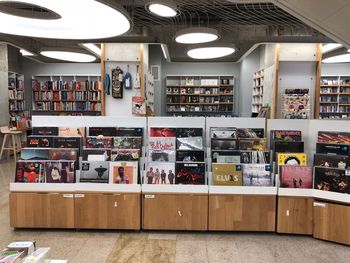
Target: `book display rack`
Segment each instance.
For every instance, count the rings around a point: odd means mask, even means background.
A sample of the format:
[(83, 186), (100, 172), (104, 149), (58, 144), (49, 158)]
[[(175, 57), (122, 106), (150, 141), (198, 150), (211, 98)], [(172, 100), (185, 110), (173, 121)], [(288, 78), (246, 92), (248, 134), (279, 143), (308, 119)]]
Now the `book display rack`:
[(252, 103), (252, 112), (255, 113), (259, 113), (263, 104), (264, 83), (264, 70), (260, 70), (256, 72), (255, 72), (253, 76), (253, 84)]

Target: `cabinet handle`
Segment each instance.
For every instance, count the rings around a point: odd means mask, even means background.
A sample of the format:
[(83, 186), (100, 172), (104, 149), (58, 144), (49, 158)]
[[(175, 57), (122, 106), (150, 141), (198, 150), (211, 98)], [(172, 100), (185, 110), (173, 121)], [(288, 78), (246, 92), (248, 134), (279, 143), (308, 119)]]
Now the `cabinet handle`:
[(178, 211), (178, 214), (181, 218), (182, 216), (182, 212), (180, 211)]

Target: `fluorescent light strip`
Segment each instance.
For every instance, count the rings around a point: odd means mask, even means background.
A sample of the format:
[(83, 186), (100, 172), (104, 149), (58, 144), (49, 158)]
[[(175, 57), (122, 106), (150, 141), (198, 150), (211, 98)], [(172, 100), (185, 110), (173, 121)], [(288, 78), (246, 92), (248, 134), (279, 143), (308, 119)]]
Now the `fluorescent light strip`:
[(20, 49), (20, 54), (21, 52), (22, 56), (34, 56), (35, 54), (28, 51), (24, 49)]
[(83, 44), (82, 44), (85, 48), (99, 57), (101, 57), (102, 52), (101, 49), (94, 44), (92, 43), (85, 43)]
[(74, 52), (60, 51), (43, 51), (39, 53), (46, 57), (52, 58), (54, 59), (72, 62), (83, 62), (81, 63), (88, 62), (92, 62), (96, 60), (97, 59), (93, 56), (88, 54)]
[(322, 48), (322, 52), (323, 54), (337, 49), (341, 47), (342, 47), (342, 45), (337, 43), (332, 43), (328, 44), (323, 44)]
[(167, 60), (168, 59), (167, 54), (165, 50), (164, 44), (161, 44), (161, 48), (165, 59)]

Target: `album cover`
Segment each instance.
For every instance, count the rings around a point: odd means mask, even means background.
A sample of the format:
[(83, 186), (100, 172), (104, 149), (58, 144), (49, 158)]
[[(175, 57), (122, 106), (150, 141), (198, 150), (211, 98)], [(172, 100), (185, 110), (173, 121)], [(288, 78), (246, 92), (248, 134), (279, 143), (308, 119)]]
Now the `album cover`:
[(342, 144), (335, 144), (321, 143), (317, 143), (316, 146), (316, 151), (317, 153), (326, 154), (339, 155), (343, 155), (350, 156), (350, 145)]
[(71, 149), (66, 148), (64, 149), (49, 149), (49, 155), (48, 155), (50, 160), (70, 160), (75, 161), (78, 159), (78, 155), (79, 149), (75, 148), (71, 148)]
[(149, 153), (148, 158), (149, 162), (175, 162), (175, 150), (150, 150)]
[(99, 148), (110, 149), (114, 148), (114, 142), (113, 137), (86, 137), (86, 148)]
[(242, 158), (239, 156), (225, 156), (221, 155), (221, 156), (219, 155), (216, 160), (217, 161), (212, 163), (232, 163), (239, 164), (241, 163), (240, 159)]
[(238, 128), (237, 131), (237, 137), (240, 138), (244, 139), (245, 138), (256, 138), (256, 139), (260, 138), (264, 138), (264, 129), (262, 128)]
[(138, 162), (136, 161), (128, 162), (122, 161), (118, 161), (116, 162), (110, 162), (109, 175), (109, 182), (112, 184), (137, 184), (138, 166)]
[(135, 128), (121, 127), (117, 127), (116, 130), (116, 136), (120, 136), (120, 137), (124, 136), (125, 137), (143, 137), (143, 128)]
[(202, 137), (203, 135), (203, 129), (201, 128), (177, 128), (176, 131), (176, 136), (177, 138), (194, 137)]
[(82, 147), (82, 139), (84, 138), (78, 137), (55, 137), (54, 140), (54, 148), (76, 148), (81, 149)]
[(237, 140), (233, 140), (217, 139), (211, 139), (211, 147), (212, 151), (219, 150), (225, 150), (229, 151), (236, 150), (237, 148)]
[(301, 131), (295, 130), (271, 130), (270, 135), (270, 140), (271, 142), (275, 141), (294, 142), (300, 142), (302, 139), (302, 135)]
[(213, 184), (216, 185), (242, 186), (242, 166), (238, 164), (226, 164), (218, 163), (216, 164), (212, 164), (212, 170)]
[(82, 161), (81, 164), (81, 168), (79, 182), (82, 183), (109, 183), (109, 162), (103, 161)]
[(279, 172), (280, 176), (280, 187), (287, 188), (312, 188), (313, 177), (312, 172), (312, 167), (308, 166), (301, 166), (281, 165), (280, 168)]
[(176, 152), (176, 161), (179, 162), (204, 162), (204, 151), (186, 150), (179, 150), (177, 151)]
[(240, 139), (238, 140), (238, 144), (239, 150), (260, 151), (265, 151), (267, 147), (266, 146), (266, 139), (264, 138), (260, 138), (258, 139)]
[(269, 164), (242, 164), (243, 174), (243, 186), (273, 186), (274, 182), (273, 181), (273, 176), (271, 172), (271, 165)]
[(175, 150), (176, 148), (176, 138), (174, 137), (150, 137), (149, 140), (149, 149), (152, 150)]
[(250, 164), (267, 164), (271, 163), (270, 152), (266, 151), (242, 151), (240, 157), (240, 163), (245, 164), (243, 163)]
[(109, 161), (111, 154), (111, 150), (106, 149), (92, 148), (84, 148), (82, 152), (82, 160), (87, 161)]
[(50, 148), (29, 148), (27, 147), (22, 149), (20, 153), (20, 159), (25, 160), (48, 160), (49, 158), (49, 152)]
[(141, 153), (140, 149), (113, 149), (111, 152), (111, 161), (137, 161), (140, 159)]
[(150, 128), (150, 137), (176, 137), (176, 128), (157, 128), (154, 127)]
[(180, 150), (203, 150), (203, 137), (186, 137), (182, 138), (178, 138), (176, 139), (177, 143), (177, 149)]
[(32, 147), (49, 148), (57, 148), (55, 147), (54, 146), (54, 138), (58, 138), (57, 137), (49, 136), (36, 136), (32, 135), (27, 137), (27, 147)]
[(16, 169), (15, 182), (20, 183), (43, 183), (45, 182), (44, 169), (44, 162), (34, 161), (25, 161), (21, 160), (16, 162)]
[(58, 127), (32, 127), (32, 133), (33, 135), (48, 136), (58, 136)]
[(213, 163), (218, 162), (219, 162), (219, 159), (222, 160), (227, 158), (233, 160), (240, 160), (238, 161), (232, 163), (240, 163), (240, 161), (241, 152), (237, 150), (238, 151), (234, 151), (216, 150), (212, 150), (211, 155), (212, 161)]
[(85, 127), (59, 127), (59, 136), (64, 137), (85, 137)]
[(329, 191), (343, 193), (350, 193), (350, 172), (349, 170), (333, 168), (315, 167), (314, 174), (314, 189), (326, 191)]
[(205, 163), (176, 163), (176, 171), (175, 184), (187, 184), (204, 185), (205, 183)]
[(283, 165), (307, 165), (307, 155), (304, 153), (277, 153), (277, 158), (278, 158), (277, 162), (278, 166)]
[(227, 139), (237, 139), (237, 128), (233, 127), (211, 127), (210, 130), (210, 138)]
[(101, 136), (112, 137), (117, 136), (117, 132), (115, 127), (89, 127), (88, 130), (88, 136), (92, 137), (95, 136)]
[(147, 170), (144, 176), (143, 181), (144, 184), (175, 184), (175, 163), (157, 162), (149, 162), (148, 165)]
[(272, 144), (272, 150), (276, 153), (286, 153), (290, 152), (297, 153), (303, 153), (304, 151), (304, 142), (300, 141), (296, 142), (292, 141), (273, 141)]
[(320, 143), (326, 143), (345, 144), (350, 144), (350, 132), (335, 132), (323, 131), (319, 131), (318, 134), (318, 138), (317, 142)]
[(114, 137), (114, 148), (121, 149), (141, 149), (142, 147), (142, 138), (140, 137)]
[(73, 161), (48, 161), (46, 162), (45, 163), (45, 169), (46, 183), (75, 183), (75, 162)]
[(314, 158), (313, 166), (327, 167), (332, 168), (337, 168), (344, 169), (348, 168), (349, 162), (349, 157), (347, 156), (336, 155), (324, 154), (316, 154), (315, 153)]

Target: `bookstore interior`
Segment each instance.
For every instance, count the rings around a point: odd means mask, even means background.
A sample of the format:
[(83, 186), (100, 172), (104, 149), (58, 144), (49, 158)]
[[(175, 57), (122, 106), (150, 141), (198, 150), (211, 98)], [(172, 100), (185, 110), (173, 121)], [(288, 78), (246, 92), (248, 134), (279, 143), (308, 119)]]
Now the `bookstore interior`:
[[(163, 0), (114, 1), (110, 0), (41, 1), (37, 0), (0, 0), (0, 203), (0, 262), (237, 262), (288, 262), (304, 262), (348, 262), (350, 255), (350, 92), (350, 66), (349, 1), (333, 1), (330, 7), (326, 1), (311, 0), (307, 1), (279, 0), (263, 1), (205, 0), (201, 1)], [(321, 249), (325, 258), (320, 258)]]

